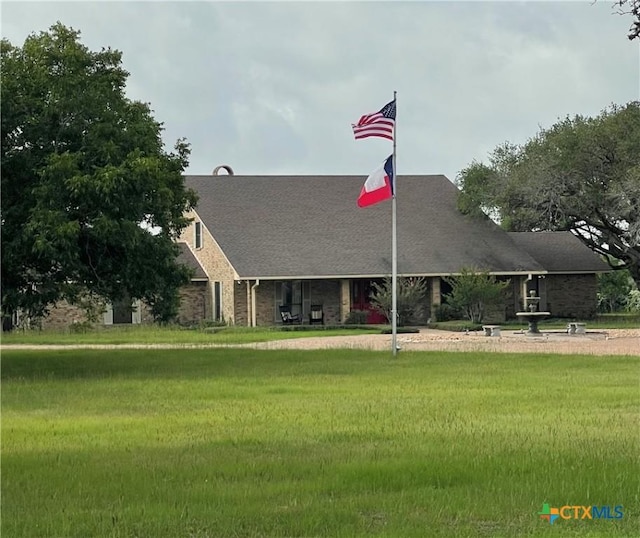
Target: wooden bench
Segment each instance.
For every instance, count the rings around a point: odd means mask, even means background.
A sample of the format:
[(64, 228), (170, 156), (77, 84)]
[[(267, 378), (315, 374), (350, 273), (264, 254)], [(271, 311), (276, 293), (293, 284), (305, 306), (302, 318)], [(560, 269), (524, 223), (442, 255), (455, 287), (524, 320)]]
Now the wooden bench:
[(570, 322), (567, 326), (567, 332), (570, 334), (586, 334), (586, 323)]
[(501, 326), (499, 325), (483, 325), (482, 329), (483, 328), (485, 336), (496, 337), (502, 336), (501, 335)]

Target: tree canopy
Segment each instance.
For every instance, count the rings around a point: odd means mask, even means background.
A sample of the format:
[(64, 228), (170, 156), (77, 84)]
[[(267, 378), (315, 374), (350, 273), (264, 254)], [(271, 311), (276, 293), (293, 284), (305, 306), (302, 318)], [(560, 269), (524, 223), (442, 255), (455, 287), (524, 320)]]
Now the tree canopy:
[(565, 118), (549, 128), (541, 130), (523, 145), (506, 143), (494, 149), (488, 163), (474, 162), (460, 172), (456, 180), (460, 188), (459, 207), (466, 214), (488, 214), (509, 231), (570, 230), (593, 250), (607, 258), (615, 269), (628, 269), (636, 283), (640, 283), (640, 102), (634, 101), (622, 106), (612, 105), (595, 118), (579, 116)]
[(614, 0), (613, 5), (614, 9), (620, 14), (624, 15), (628, 14), (633, 16), (633, 21), (629, 31), (628, 38), (631, 40), (640, 38), (640, 0)]
[(182, 173), (188, 164), (189, 146), (183, 139), (176, 142), (174, 153), (163, 150), (162, 125), (153, 118), (149, 104), (130, 100), (124, 94), (128, 74), (121, 65), (121, 52), (107, 48), (95, 53), (79, 42), (80, 33), (57, 22), (47, 33), (31, 34), (20, 48), (3, 39), (1, 43), (1, 141), (2, 311), (5, 316), (19, 309), (32, 316), (43, 315), (52, 304), (63, 299), (75, 303), (88, 294), (114, 301), (126, 297), (145, 299), (157, 319), (167, 319), (175, 312), (178, 287), (188, 281), (188, 269), (176, 263), (177, 249), (174, 240), (189, 223), (184, 214), (196, 203), (196, 195), (185, 187)]

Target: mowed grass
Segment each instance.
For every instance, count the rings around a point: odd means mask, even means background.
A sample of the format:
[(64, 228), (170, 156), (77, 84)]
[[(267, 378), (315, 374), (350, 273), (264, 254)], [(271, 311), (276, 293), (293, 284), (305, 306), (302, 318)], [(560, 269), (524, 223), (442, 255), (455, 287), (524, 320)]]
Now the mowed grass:
[[(638, 421), (640, 410), (639, 358), (465, 353), (402, 353), (394, 360), (388, 353), (352, 350), (292, 351), (258, 351), (242, 349), (114, 350), (4, 351), (2, 358), (2, 537), (328, 537), (383, 536), (387, 537), (638, 536), (640, 506)], [(555, 507), (566, 505), (612, 505), (623, 505), (624, 518), (615, 520), (557, 520), (552, 526), (538, 517), (544, 501)]]
[(175, 326), (167, 327), (152, 325), (118, 325), (107, 327), (96, 328), (83, 332), (75, 332), (68, 330), (18, 330), (2, 334), (2, 345), (24, 344), (31, 345), (83, 345), (87, 344), (110, 345), (132, 344), (141, 345), (167, 344), (188, 346), (218, 344), (236, 344), (318, 336), (346, 336), (362, 334), (380, 333), (380, 326), (362, 327), (339, 326), (333, 327), (327, 326), (315, 327), (293, 325), (284, 327), (280, 326), (254, 328), (235, 326), (204, 329), (188, 329)]

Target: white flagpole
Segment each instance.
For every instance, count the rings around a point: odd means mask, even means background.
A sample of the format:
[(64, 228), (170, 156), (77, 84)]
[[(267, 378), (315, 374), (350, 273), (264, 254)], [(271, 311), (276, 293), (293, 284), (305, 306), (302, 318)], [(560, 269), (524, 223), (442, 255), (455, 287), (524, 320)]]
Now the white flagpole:
[(393, 175), (392, 217), (392, 307), (391, 311), (392, 335), (392, 353), (395, 358), (398, 352), (397, 339), (397, 255), (396, 218), (396, 206), (397, 186), (396, 163), (396, 144), (397, 122), (397, 110), (396, 91), (394, 91), (394, 101), (396, 104), (396, 121), (394, 125), (393, 138), (393, 155), (392, 159)]

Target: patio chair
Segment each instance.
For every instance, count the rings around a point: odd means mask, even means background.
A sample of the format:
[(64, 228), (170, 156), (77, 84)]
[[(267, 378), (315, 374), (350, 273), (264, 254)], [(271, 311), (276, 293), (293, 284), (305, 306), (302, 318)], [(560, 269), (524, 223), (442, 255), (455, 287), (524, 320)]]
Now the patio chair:
[(301, 318), (299, 314), (293, 315), (291, 311), (291, 305), (280, 305), (279, 309), (282, 321), (282, 323), (286, 325), (288, 324), (292, 324), (296, 323), (300, 324), (302, 322)]
[(311, 305), (309, 315), (309, 321), (310, 325), (317, 323), (324, 325), (324, 317), (323, 306), (320, 304)]

